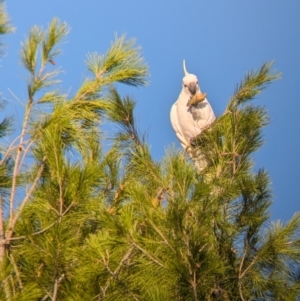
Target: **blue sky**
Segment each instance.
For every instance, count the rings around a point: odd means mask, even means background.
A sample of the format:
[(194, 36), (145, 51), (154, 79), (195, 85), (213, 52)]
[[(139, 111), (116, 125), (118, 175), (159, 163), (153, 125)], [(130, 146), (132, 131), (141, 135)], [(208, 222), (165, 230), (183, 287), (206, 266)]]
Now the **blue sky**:
[(230, 0), (150, 0), (112, 0), (108, 1), (94, 0), (79, 1), (75, 0), (54, 0), (50, 1), (36, 0), (7, 0), (6, 5), (9, 15), (16, 30), (14, 34), (4, 37), (3, 42), (7, 45), (6, 54), (1, 61), (0, 74), (1, 84), (0, 89), (8, 100), (7, 114), (14, 116), (21, 123), (22, 115), (18, 101), (11, 95), (10, 90), (22, 101), (26, 101), (26, 77), (19, 60), (20, 44), (25, 38), (31, 26), (40, 25), (46, 27), (53, 17), (57, 17), (69, 24), (71, 31), (62, 47), (63, 53), (55, 62), (65, 71), (61, 76), (62, 81), (61, 88), (70, 94), (74, 93), (88, 73), (84, 63), (87, 52), (105, 53), (116, 35), (126, 34), (127, 38), (135, 38), (150, 69), (149, 86), (140, 88), (122, 87), (121, 91), (134, 97), (137, 102), (136, 117), (141, 132), (148, 131), (148, 141), (151, 146), (151, 153), (156, 160), (160, 160), (168, 148), (174, 144), (180, 148), (169, 121), (169, 113), (171, 106), (176, 100), (181, 89), (181, 82), (183, 74), (182, 60), (186, 59), (188, 71), (197, 75), (202, 91), (206, 92), (216, 115), (221, 115), (237, 85), (248, 71), (259, 68), (263, 62), (275, 60), (273, 70), (283, 73), (281, 80), (275, 82), (267, 88), (255, 102), (267, 108), (271, 119), (271, 124), (264, 129), (265, 144), (255, 155), (256, 168), (265, 168), (270, 174), (274, 198), (274, 202), (271, 208), (272, 219), (288, 220), (300, 207), (300, 183), (299, 179), (300, 163), (300, 129), (298, 124), (300, 112), (300, 0), (254, 0), (250, 1)]

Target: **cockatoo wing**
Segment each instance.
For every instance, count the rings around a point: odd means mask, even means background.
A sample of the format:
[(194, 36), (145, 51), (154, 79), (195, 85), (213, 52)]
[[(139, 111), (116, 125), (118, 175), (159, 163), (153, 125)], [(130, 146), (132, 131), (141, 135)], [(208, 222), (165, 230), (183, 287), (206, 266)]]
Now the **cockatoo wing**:
[(177, 108), (177, 103), (174, 103), (171, 108), (170, 115), (171, 124), (180, 143), (184, 149), (187, 148), (187, 147), (189, 144), (186, 140), (181, 130), (181, 128), (178, 121)]
[(208, 126), (215, 120), (215, 115), (211, 106), (205, 97), (204, 101), (201, 102), (196, 105), (190, 107), (190, 112), (192, 115), (194, 121), (196, 121), (199, 127), (199, 134)]

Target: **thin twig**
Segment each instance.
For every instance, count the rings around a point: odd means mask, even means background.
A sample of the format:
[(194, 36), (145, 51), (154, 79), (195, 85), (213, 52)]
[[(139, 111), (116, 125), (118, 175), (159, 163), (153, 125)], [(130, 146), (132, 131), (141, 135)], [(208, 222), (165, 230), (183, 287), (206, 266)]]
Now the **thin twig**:
[(14, 278), (12, 275), (9, 277), (10, 283), (11, 281), (11, 285), (12, 295), (15, 296), (16, 295), (16, 291), (15, 286)]
[(23, 284), (22, 282), (20, 273), (17, 265), (15, 261), (12, 252), (10, 255), (10, 260), (12, 264), (16, 275), (20, 290), (22, 291), (23, 289)]
[(26, 106), (25, 105), (15, 94), (10, 88), (7, 88), (8, 90), (14, 97), (22, 106)]
[(116, 276), (119, 272), (121, 268), (125, 261), (127, 261), (130, 257), (134, 249), (134, 247), (131, 247), (128, 251), (123, 257), (118, 266), (114, 272), (114, 273)]
[(34, 142), (34, 140), (31, 140), (28, 145), (27, 145), (25, 149), (21, 149), (23, 150), (23, 154), (22, 158), (20, 162), (20, 166), (23, 166), (24, 161), (28, 152), (30, 148)]
[(44, 287), (42, 288), (46, 291), (46, 295), (43, 297), (44, 298), (40, 300), (43, 301), (47, 300), (48, 297), (52, 298), (51, 297), (50, 291), (49, 293)]
[(10, 274), (8, 277), (7, 277), (3, 280), (2, 281), (4, 289), (5, 297), (7, 301), (11, 301), (12, 300), (12, 296), (10, 286), (8, 281), (11, 276)]
[(241, 274), (243, 264), (244, 262), (245, 257), (246, 253), (246, 249), (245, 251), (240, 265), (239, 272), (239, 279), (243, 278), (250, 268), (256, 263), (256, 259), (258, 258), (258, 254), (255, 256), (251, 262), (243, 272)]
[(135, 294), (131, 292), (123, 282), (119, 279), (117, 275), (114, 274), (114, 272), (112, 272), (108, 265), (105, 265), (105, 266), (107, 270), (118, 283), (120, 285), (121, 285), (124, 290), (136, 301), (140, 301), (135, 295)]
[(194, 269), (193, 276), (193, 281), (192, 283), (194, 295), (195, 301), (198, 301), (197, 286), (196, 272)]
[(0, 164), (4, 164), (3, 163), (7, 158), (12, 150), (15, 148), (19, 147), (19, 145), (14, 145), (17, 140), (20, 139), (20, 136), (17, 136), (10, 144), (3, 157), (0, 162)]
[(49, 229), (57, 223), (57, 221), (54, 221), (54, 222), (50, 224), (50, 225), (45, 228), (33, 233), (32, 235), (38, 235), (43, 233)]
[[(59, 173), (58, 185), (59, 183), (59, 211), (58, 215), (60, 218), (61, 219), (63, 212), (63, 201), (64, 203), (63, 196), (63, 186), (61, 176)], [(56, 165), (57, 170), (60, 170), (60, 165), (57, 153), (57, 147), (55, 143), (54, 146), (54, 153)]]
[(175, 254), (176, 252), (174, 249), (167, 240), (162, 233), (155, 225), (151, 220), (147, 219), (147, 220), (152, 226), (156, 231), (162, 238), (164, 241), (170, 248)]
[(61, 217), (63, 216), (63, 205), (64, 201), (63, 196), (63, 188), (62, 181), (63, 180), (59, 179), (59, 217), (61, 221)]
[(6, 235), (6, 239), (10, 240), (9, 239), (11, 238), (14, 231), (14, 227), (26, 204), (37, 185), (38, 182), (41, 177), (43, 170), (44, 170), (46, 157), (44, 157), (41, 165), (39, 169), (36, 177), (30, 189), (26, 195), (18, 209), (18, 210), (12, 220), (10, 221), (8, 231), (7, 229)]
[(21, 236), (17, 237), (12, 237), (8, 239), (5, 240), (5, 242), (8, 242), (18, 240), (24, 239), (27, 237), (25, 236)]
[(239, 286), (239, 290), (240, 296), (242, 300), (243, 301), (245, 301), (244, 296), (243, 298), (242, 288), (240, 280), (239, 280), (238, 284)]
[(4, 233), (4, 227), (3, 214), (3, 210), (2, 197), (0, 194), (0, 261), (1, 263), (4, 259), (5, 255), (6, 243)]
[(49, 257), (53, 258), (53, 255), (42, 248), (38, 245), (34, 243), (33, 239), (31, 239), (33, 238), (29, 236), (28, 238), (30, 241), (31, 245), (38, 249), (39, 251), (44, 253), (45, 254)]
[(60, 215), (58, 211), (53, 207), (49, 205), (50, 206), (50, 210), (53, 210), (57, 215), (58, 217)]
[(158, 261), (153, 257), (145, 250), (141, 247), (135, 243), (132, 243), (132, 245), (136, 247), (138, 249), (148, 257), (154, 262), (160, 266), (164, 268), (164, 265)]
[(67, 208), (62, 214), (62, 216), (63, 216), (70, 211), (70, 210), (74, 205), (74, 201), (71, 202), (71, 203)]
[(16, 192), (17, 180), (20, 168), (20, 160), (23, 147), (24, 140), (26, 133), (27, 126), (29, 121), (29, 118), (32, 106), (32, 100), (29, 99), (25, 110), (25, 114), (21, 133), (16, 155), (15, 162), (12, 179), (11, 198), (10, 196), (9, 206), (10, 210), (9, 217), (9, 224), (8, 228), (11, 229), (13, 228), (14, 214), (14, 200)]
[(239, 278), (240, 280), (243, 276), (242, 275), (242, 270), (244, 263), (245, 258), (247, 253), (247, 246), (244, 246), (244, 250), (242, 258), (240, 263), (239, 270)]
[(50, 297), (52, 296), (48, 293), (40, 300), (43, 301), (47, 300), (48, 297), (52, 298)]
[(55, 279), (54, 288), (53, 292), (52, 301), (56, 301), (57, 297), (59, 283), (64, 279), (65, 275), (66, 274), (63, 274), (59, 277), (61, 278)]
[[(134, 249), (134, 247), (131, 247), (125, 255), (124, 255), (115, 271), (113, 273), (114, 276), (118, 276), (118, 274), (121, 268), (125, 261), (129, 259)], [(103, 296), (104, 297), (107, 290), (110, 284), (110, 277), (106, 282), (105, 286), (102, 290)], [(106, 263), (103, 264), (107, 265)]]
[[(38, 235), (43, 233), (53, 226), (58, 222), (56, 221), (54, 221), (54, 222), (50, 224), (50, 225), (45, 228), (31, 234), (33, 236)], [(26, 238), (25, 234), (24, 236), (15, 237), (11, 237), (11, 238), (5, 240), (5, 242), (8, 241), (6, 242), (12, 241), (24, 239)]]

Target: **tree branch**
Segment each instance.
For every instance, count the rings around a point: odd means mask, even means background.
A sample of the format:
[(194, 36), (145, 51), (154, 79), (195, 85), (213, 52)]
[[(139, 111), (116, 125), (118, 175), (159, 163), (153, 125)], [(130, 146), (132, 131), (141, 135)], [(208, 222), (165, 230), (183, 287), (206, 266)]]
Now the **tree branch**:
[(55, 279), (53, 294), (52, 299), (51, 297), (52, 301), (56, 301), (57, 300), (58, 288), (60, 282), (64, 279), (65, 275), (66, 274), (62, 274), (58, 279)]
[(167, 240), (162, 233), (155, 225), (151, 220), (147, 219), (147, 220), (152, 226), (155, 230), (162, 238), (164, 241), (170, 248), (175, 254), (177, 252), (174, 249)]
[(120, 286), (121, 285), (124, 290), (128, 293), (129, 293), (132, 298), (136, 301), (140, 301), (127, 287), (118, 277), (114, 272), (112, 272), (108, 265), (105, 265), (105, 267), (107, 270), (117, 282)]
[(44, 157), (40, 167), (38, 171), (37, 175), (30, 189), (26, 195), (18, 209), (17, 213), (15, 215), (11, 221), (10, 221), (8, 229), (6, 233), (6, 239), (9, 240), (11, 239), (14, 229), (14, 227), (18, 219), (22, 212), (30, 197), (36, 187), (38, 182), (41, 177), (43, 171), (45, 167), (45, 163), (46, 157)]
[(0, 194), (0, 262), (3, 262), (5, 255), (6, 246), (4, 245), (6, 244), (4, 232), (4, 227), (3, 212), (3, 208), (2, 197)]
[(28, 100), (28, 103), (26, 107), (24, 120), (23, 123), (22, 129), (18, 146), (17, 151), (14, 168), (13, 174), (12, 181), (11, 195), (9, 203), (10, 210), (9, 219), (9, 228), (11, 228), (13, 223), (14, 217), (14, 200), (16, 192), (17, 180), (18, 174), (19, 176), (20, 165), (21, 153), (23, 150), (23, 145), (27, 127), (31, 110), (32, 104), (32, 100)]
[(13, 266), (17, 279), (19, 286), (19, 287), (21, 290), (22, 292), (23, 288), (23, 284), (21, 278), (20, 272), (17, 265), (15, 261), (12, 252), (10, 255), (10, 260)]
[(144, 254), (148, 257), (154, 262), (160, 266), (164, 268), (164, 265), (157, 260), (153, 257), (145, 250), (141, 247), (136, 244), (137, 243), (132, 243), (132, 245), (136, 247), (138, 249)]
[[(129, 259), (134, 249), (134, 247), (131, 247), (128, 251), (123, 257), (118, 266), (114, 272), (112, 272), (114, 276), (118, 276), (118, 274), (124, 262)], [(105, 297), (106, 292), (110, 284), (110, 279), (112, 278), (109, 278), (106, 283), (104, 288), (102, 289), (103, 297)], [(105, 266), (109, 266), (105, 263), (104, 262)]]

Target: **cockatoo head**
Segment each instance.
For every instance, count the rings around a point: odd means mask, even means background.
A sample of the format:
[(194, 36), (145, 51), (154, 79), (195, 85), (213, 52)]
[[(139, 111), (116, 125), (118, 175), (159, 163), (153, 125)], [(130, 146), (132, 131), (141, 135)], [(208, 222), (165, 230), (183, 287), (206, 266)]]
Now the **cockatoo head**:
[(197, 92), (201, 92), (198, 84), (198, 80), (196, 75), (188, 73), (186, 69), (185, 62), (185, 60), (183, 60), (184, 77), (183, 78), (183, 88), (186, 92), (187, 93), (191, 95), (195, 95)]

